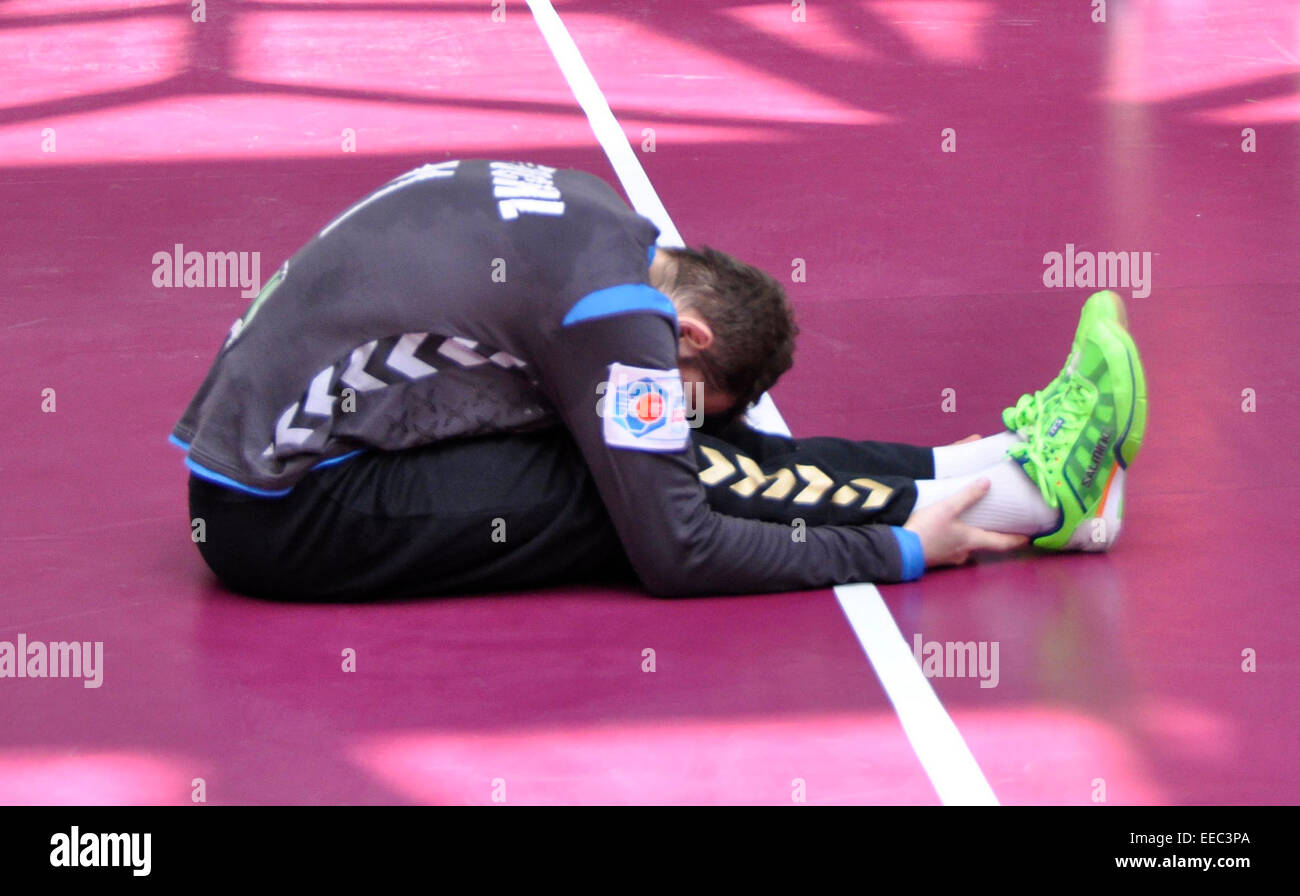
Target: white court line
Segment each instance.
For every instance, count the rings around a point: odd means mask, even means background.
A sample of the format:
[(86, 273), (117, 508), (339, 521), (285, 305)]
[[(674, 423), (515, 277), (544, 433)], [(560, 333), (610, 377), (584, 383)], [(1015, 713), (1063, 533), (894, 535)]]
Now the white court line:
[(685, 245), (620, 126), (572, 38), (549, 0), (528, 0), (528, 5), (566, 80), (587, 117), (595, 135), (606, 154), (636, 211), (656, 224), (660, 230), (659, 244), (670, 247), (681, 247)]
[[(997, 805), (996, 797), (956, 727), (921, 670), (876, 587), (865, 583), (835, 587), (836, 596), (890, 699), (914, 751), (944, 804)], [(566, 27), (548, 0), (526, 0), (542, 34), (636, 211), (656, 224), (661, 232), (659, 243), (668, 247), (685, 245)], [(769, 396), (765, 395), (749, 417), (758, 428), (790, 435), (788, 428)]]
[(998, 805), (997, 798), (957, 728), (922, 671), (875, 585), (861, 583), (834, 587), (837, 599), (893, 705), (906, 734), (944, 805)]

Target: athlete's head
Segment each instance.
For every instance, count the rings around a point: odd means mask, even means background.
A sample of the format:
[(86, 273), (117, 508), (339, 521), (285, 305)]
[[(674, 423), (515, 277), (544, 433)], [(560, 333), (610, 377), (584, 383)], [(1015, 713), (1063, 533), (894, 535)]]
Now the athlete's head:
[(681, 335), (677, 362), (688, 391), (703, 383), (705, 416), (729, 417), (743, 412), (778, 380), (792, 365), (795, 338), (798, 332), (784, 289), (774, 278), (717, 250), (705, 247), (697, 249), (657, 249), (650, 271), (651, 284), (670, 298), (677, 310)]

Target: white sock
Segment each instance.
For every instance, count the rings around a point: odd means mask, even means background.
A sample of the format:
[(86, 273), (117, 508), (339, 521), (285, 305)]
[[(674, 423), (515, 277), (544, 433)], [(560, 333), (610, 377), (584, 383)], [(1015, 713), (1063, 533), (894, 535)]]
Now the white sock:
[(933, 452), (935, 472), (934, 479), (942, 479), (976, 473), (1000, 462), (1005, 458), (1007, 449), (1023, 440), (1018, 435), (1005, 431), (996, 435), (964, 444), (933, 447)]
[(961, 516), (962, 520), (971, 525), (1001, 533), (1036, 535), (1055, 527), (1060, 513), (1047, 504), (1037, 486), (1014, 460), (1006, 459), (975, 474), (932, 480), (916, 481), (918, 498), (914, 509), (920, 509), (938, 502), (962, 490), (982, 477), (991, 480), (991, 488), (985, 496)]

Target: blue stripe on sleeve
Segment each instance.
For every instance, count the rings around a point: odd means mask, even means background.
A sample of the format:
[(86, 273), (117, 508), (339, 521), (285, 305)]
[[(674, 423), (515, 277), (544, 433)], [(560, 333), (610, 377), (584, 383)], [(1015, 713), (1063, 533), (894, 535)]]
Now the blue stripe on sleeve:
[(675, 307), (667, 297), (647, 284), (623, 284), (593, 292), (583, 297), (570, 308), (562, 322), (565, 327), (585, 321), (636, 312), (649, 312), (659, 314), (674, 322), (677, 318)]
[(169, 434), (168, 438), (168, 442), (184, 451), (188, 452), (190, 450), (190, 446), (181, 440), (173, 434)]
[(899, 546), (902, 557), (902, 581), (914, 581), (920, 578), (925, 570), (925, 562), (923, 550), (920, 538), (916, 533), (901, 527), (891, 526), (892, 531)]

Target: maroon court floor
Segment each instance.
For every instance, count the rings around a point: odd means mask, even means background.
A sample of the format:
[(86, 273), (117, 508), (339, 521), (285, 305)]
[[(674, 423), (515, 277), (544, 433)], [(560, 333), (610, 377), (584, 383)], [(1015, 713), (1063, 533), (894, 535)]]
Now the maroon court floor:
[[(491, 803), (565, 802), (789, 803), (797, 777), (812, 803), (936, 803), (939, 799), (831, 591), (662, 602), (632, 591), (577, 589), (342, 607), (275, 606), (226, 593), (190, 544), (181, 456), (165, 439), (246, 300), (234, 289), (155, 289), (151, 256), (174, 247), (260, 252), (264, 276), (350, 201), (414, 165), (456, 157), (522, 158), (614, 175), (525, 5), (511, 1), (501, 23), (482, 2), (263, 2), (208, 4), (208, 22), (191, 23), (189, 3), (11, 0), (0, 7), (0, 240), (5, 271), (0, 292), (0, 639), (103, 641), (103, 684), (0, 678), (0, 803), (189, 803), (198, 777), (210, 803)], [(967, 678), (932, 682), (1002, 803), (1296, 803), (1297, 700), (1296, 351), (1300, 321), (1300, 6), (1279, 0), (1221, 5), (1131, 2), (1094, 24), (1087, 3), (1008, 0), (810, 4), (806, 23), (791, 22), (789, 3), (579, 2), (555, 4), (680, 231), (789, 278), (794, 258), (806, 261), (806, 282), (788, 284), (803, 327), (797, 365), (773, 395), (794, 432), (937, 443), (996, 430), (999, 409), (1057, 372), (1087, 290), (1043, 287), (1043, 253), (1078, 249), (1152, 252), (1152, 291), (1128, 304), (1150, 381), (1150, 431), (1129, 480), (1124, 536), (1108, 556), (1015, 556), (880, 589), (906, 639), (1000, 642), (999, 686)], [(957, 152), (940, 152), (943, 129), (954, 129)], [(942, 390), (955, 389), (956, 412), (941, 410)], [(355, 131), (356, 153), (340, 151), (346, 128)]]

